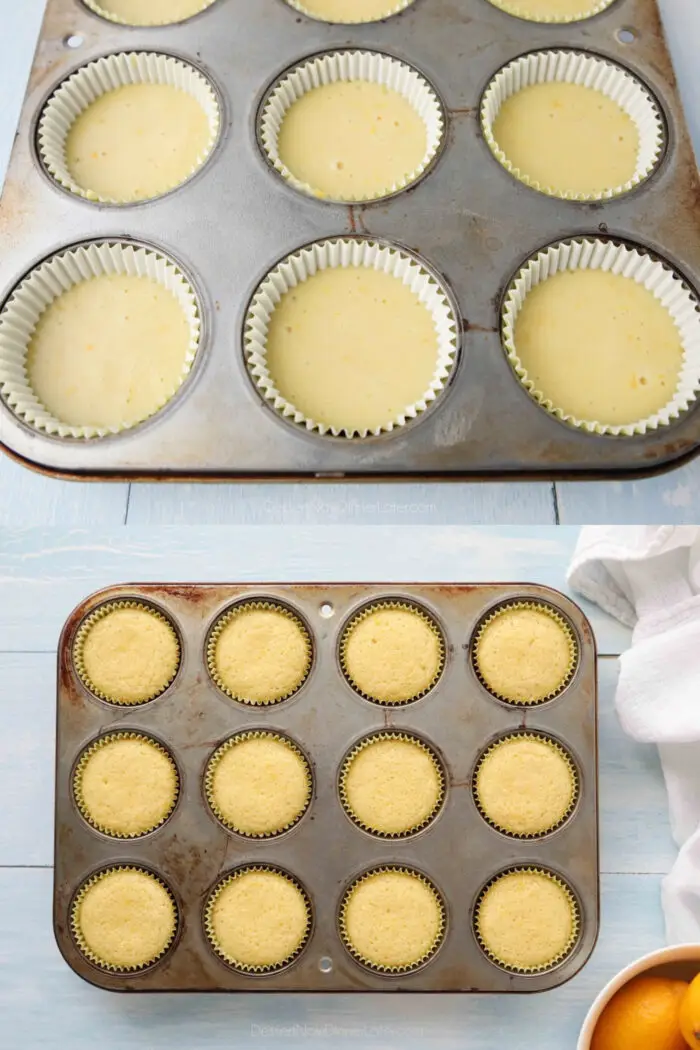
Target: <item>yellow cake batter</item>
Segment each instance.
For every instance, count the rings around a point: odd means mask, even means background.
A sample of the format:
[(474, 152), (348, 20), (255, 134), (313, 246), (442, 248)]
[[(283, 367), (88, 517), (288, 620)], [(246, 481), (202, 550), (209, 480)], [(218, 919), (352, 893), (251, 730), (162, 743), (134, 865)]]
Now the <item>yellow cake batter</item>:
[(442, 778), (433, 758), (424, 746), (414, 740), (392, 737), (377, 739), (369, 743), (352, 757), (343, 777), (345, 804), (355, 819), (370, 830), (385, 834), (403, 834), (420, 826), (433, 815), (442, 795)]
[(151, 415), (171, 397), (179, 385), (190, 342), (190, 331), (186, 316), (174, 295), (151, 278), (126, 275), (104, 275), (79, 283), (56, 298), (42, 314), (28, 348), (27, 369), (29, 383), (42, 404), (62, 423), (80, 427), (121, 427), (134, 425)]
[(108, 14), (120, 19), (132, 25), (162, 25), (176, 23), (191, 17), (209, 6), (211, 0), (95, 0), (99, 7)]
[(379, 196), (417, 169), (425, 157), (427, 142), (427, 126), (409, 101), (398, 92), (383, 85), (368, 81), (338, 81), (315, 88), (293, 103), (283, 119), (278, 138), (278, 151), (280, 159), (297, 179), (311, 187), (318, 195), (338, 199), (361, 200)]
[(179, 663), (179, 645), (174, 631), (166, 622), (145, 609), (126, 607), (113, 609), (90, 625), (79, 648), (78, 657), (82, 657), (82, 666), (89, 686), (111, 701), (124, 704), (136, 704), (149, 700), (164, 691), (175, 676)]
[(402, 969), (420, 963), (437, 945), (442, 929), (442, 910), (434, 892), (421, 878), (409, 872), (391, 870), (376, 872), (359, 881), (351, 890), (344, 908), (345, 932), (349, 945), (362, 960), (372, 966)]
[(572, 946), (576, 930), (574, 907), (569, 894), (559, 883), (545, 873), (534, 871), (511, 872), (496, 880), (488, 889), (477, 909), (477, 929), (486, 948), (501, 963), (510, 968), (530, 970), (544, 969), (552, 965)]
[(210, 936), (220, 953), (233, 965), (242, 968), (274, 968), (283, 965), (300, 947), (306, 938), (309, 920), (308, 906), (299, 888), (283, 875), (273, 871), (253, 869), (243, 872), (226, 885), (217, 895), (209, 916)]
[(496, 6), (506, 6), (514, 13), (523, 17), (530, 17), (535, 20), (540, 19), (562, 21), (569, 21), (585, 17), (596, 6), (597, 0), (497, 0)]
[(149, 199), (170, 190), (187, 179), (198, 166), (208, 149), (211, 137), (208, 118), (202, 106), (186, 92), (167, 84), (140, 83), (120, 87), (101, 96), (79, 115), (71, 127), (66, 140), (66, 164), (73, 178), (80, 187), (105, 199), (123, 202)]
[(525, 300), (515, 325), (514, 338), (518, 357), (538, 391), (557, 408), (579, 420), (596, 421), (608, 425), (630, 424), (650, 417), (670, 401), (676, 390), (683, 359), (683, 347), (680, 333), (667, 309), (642, 285), (630, 278), (597, 270), (582, 270), (559, 273), (535, 287)]
[(352, 23), (369, 22), (384, 18), (398, 5), (397, 0), (300, 0), (301, 6), (312, 16), (324, 21), (340, 23)]
[(267, 362), (271, 377), (280, 394), (312, 421), (351, 432), (370, 430), (386, 425), (422, 398), (430, 386), (438, 359), (438, 339), (431, 312), (399, 278), (366, 267), (352, 267), (321, 270), (282, 296), (271, 317), (267, 340)]
[(237, 699), (253, 704), (273, 703), (290, 695), (300, 686), (307, 674), (310, 662), (310, 647), (307, 633), (295, 618), (278, 609), (270, 608), (242, 607), (221, 630), (214, 647), (212, 670), (228, 692)]
[(493, 125), (494, 138), (512, 165), (531, 181), (558, 193), (595, 194), (621, 186), (635, 176), (640, 139), (638, 129), (631, 117), (616, 103), (599, 91), (585, 86), (565, 83), (545, 83), (528, 86), (505, 101)]

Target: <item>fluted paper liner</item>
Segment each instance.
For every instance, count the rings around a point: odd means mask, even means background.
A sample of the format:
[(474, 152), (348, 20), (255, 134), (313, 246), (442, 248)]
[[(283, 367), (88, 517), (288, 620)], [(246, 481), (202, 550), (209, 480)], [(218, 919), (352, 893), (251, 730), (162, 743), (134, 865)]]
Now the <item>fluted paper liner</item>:
[[(516, 975), (537, 975), (551, 972), (563, 963), (571, 954), (575, 948), (581, 932), (581, 911), (577, 898), (567, 883), (552, 871), (534, 866), (525, 865), (512, 867), (499, 873), (484, 886), (479, 895), (474, 911), (473, 928), (479, 946), (489, 960), (501, 969)], [(563, 950), (545, 965), (537, 967), (515, 967), (502, 960), (487, 946), (482, 937), (479, 925), (480, 907), (489, 889), (503, 878), (513, 874), (533, 874), (543, 876), (552, 881), (563, 890), (571, 907), (572, 929), (568, 943)]]
[[(327, 53), (307, 60), (276, 82), (263, 105), (259, 123), (259, 137), (269, 163), (296, 189), (316, 198), (349, 202), (377, 200), (390, 196), (416, 182), (431, 164), (442, 143), (445, 127), (443, 108), (433, 89), (424, 76), (405, 63), (380, 53), (365, 51), (346, 51)], [(278, 152), (278, 138), (284, 118), (293, 104), (310, 91), (327, 84), (346, 81), (361, 81), (377, 83), (397, 92), (408, 101), (425, 124), (427, 141), (426, 151), (419, 165), (390, 185), (377, 187), (372, 194), (334, 198), (297, 178), (281, 159)]]
[[(269, 707), (283, 702), (289, 699), (299, 691), (307, 679), (311, 669), (313, 646), (309, 631), (300, 617), (284, 605), (271, 600), (262, 600), (252, 599), (237, 602), (220, 616), (214, 625), (208, 639), (206, 657), (210, 676), (220, 690), (235, 701), (256, 707)], [(297, 626), (305, 641), (308, 657), (306, 669), (301, 679), (296, 686), (281, 697), (268, 700), (255, 700), (237, 695), (228, 687), (219, 674), (216, 664), (216, 648), (219, 637), (227, 625), (238, 615), (252, 609), (269, 610), (284, 616)]]
[[(417, 736), (397, 730), (389, 730), (374, 733), (357, 742), (346, 756), (342, 764), (338, 784), (339, 797), (344, 810), (354, 824), (374, 837), (389, 840), (398, 840), (415, 835), (433, 822), (443, 806), (446, 792), (444, 769), (442, 763), (432, 748)], [(384, 832), (359, 819), (354, 810), (347, 794), (347, 779), (353, 762), (362, 751), (380, 741), (399, 740), (416, 746), (427, 755), (432, 761), (439, 780), (439, 790), (438, 797), (432, 810), (423, 820), (403, 832)]]
[[(580, 792), (580, 781), (577, 767), (568, 751), (559, 743), (545, 733), (526, 731), (517, 731), (503, 735), (489, 745), (479, 758), (472, 777), (472, 791), (475, 803), (483, 819), (498, 832), (510, 838), (518, 840), (535, 840), (548, 836), (560, 828), (567, 822), (577, 805)], [(483, 806), (478, 792), (478, 776), (487, 759), (503, 745), (514, 740), (531, 740), (547, 745), (564, 760), (571, 776), (572, 786), (571, 798), (568, 807), (559, 820), (543, 831), (531, 833), (514, 832), (500, 824), (491, 817)]]
[[(205, 772), (204, 785), (207, 801), (214, 815), (226, 828), (243, 837), (259, 840), (275, 838), (294, 827), (300, 822), (307, 812), (311, 803), (313, 778), (308, 760), (298, 745), (290, 738), (271, 730), (251, 730), (235, 734), (218, 747), (209, 760)], [(232, 823), (219, 807), (214, 796), (213, 783), (216, 770), (223, 757), (233, 748), (244, 741), (252, 739), (271, 739), (285, 746), (302, 760), (306, 773), (307, 788), (305, 801), (301, 809), (294, 818), (286, 822), (274, 831), (266, 832), (253, 832), (245, 830)]]
[[(94, 829), (107, 836), (118, 839), (138, 839), (163, 826), (173, 813), (179, 797), (180, 781), (176, 764), (167, 749), (152, 737), (140, 732), (128, 731), (120, 731), (106, 734), (89, 744), (82, 753), (74, 772), (72, 780), (73, 796), (77, 807), (85, 821)], [(82, 792), (82, 777), (89, 762), (95, 753), (114, 742), (121, 740), (133, 740), (142, 741), (167, 758), (172, 768), (175, 780), (172, 802), (162, 817), (151, 826), (140, 832), (127, 833), (117, 832), (102, 825), (93, 819)]]
[[(490, 82), (483, 96), (480, 111), (482, 131), (492, 153), (504, 168), (520, 182), (546, 195), (572, 201), (600, 201), (621, 196), (635, 188), (652, 174), (661, 159), (665, 145), (665, 126), (659, 105), (644, 85), (631, 73), (612, 62), (595, 56), (571, 50), (533, 52), (514, 60), (500, 70)], [(595, 192), (559, 191), (532, 178), (513, 164), (494, 137), (493, 126), (505, 101), (531, 85), (553, 82), (568, 83), (595, 89), (616, 103), (634, 122), (640, 135), (636, 169), (633, 176), (623, 184)]]
[[(181, 657), (180, 644), (177, 633), (168, 618), (152, 606), (133, 600), (119, 600), (105, 603), (90, 613), (80, 626), (75, 638), (72, 655), (74, 669), (85, 687), (95, 696), (108, 703), (130, 708), (140, 706), (153, 700), (167, 691), (175, 678), (179, 669)], [(97, 688), (90, 678), (84, 665), (83, 654), (84, 645), (91, 628), (98, 622), (118, 609), (138, 609), (152, 616), (167, 626), (171, 631), (177, 645), (178, 659), (170, 678), (163, 688), (144, 699), (135, 702), (125, 701), (109, 695)]]
[(541, 23), (560, 24), (577, 22), (591, 18), (609, 8), (617, 0), (590, 0), (587, 4), (586, 0), (581, 0), (580, 12), (573, 15), (567, 14), (559, 15), (555, 14), (547, 15), (539, 15), (518, 9), (508, 0), (487, 0), (493, 6), (513, 16), (523, 20)]
[[(132, 23), (111, 12), (95, 0), (83, 0), (83, 2), (88, 9), (103, 18), (119, 25), (130, 26), (136, 25), (146, 27), (150, 27), (180, 24), (192, 18), (206, 10), (218, 1), (216, 0), (201, 0), (200, 4), (190, 13), (183, 18), (172, 21), (168, 20), (158, 20), (140, 23)], [(144, 1), (148, 4), (148, 0)]]
[(368, 24), (386, 19), (402, 12), (412, 5), (416, 0), (399, 0), (393, 3), (387, 0), (386, 7), (382, 13), (370, 18), (355, 18), (349, 17), (341, 20), (323, 19), (321, 15), (312, 13), (301, 0), (285, 0), (288, 5), (307, 17), (317, 21), (325, 22), (329, 24)]
[(144, 420), (107, 427), (69, 425), (54, 417), (41, 402), (30, 386), (26, 365), (27, 352), (36, 327), (43, 313), (60, 295), (81, 282), (105, 275), (129, 275), (153, 280), (172, 293), (180, 304), (189, 326), (190, 339), (176, 384), (163, 401), (155, 406), (147, 418), (151, 418), (171, 400), (188, 377), (200, 346), (201, 322), (197, 299), (188, 279), (172, 260), (155, 249), (138, 247), (124, 242), (106, 240), (60, 251), (30, 271), (13, 291), (0, 312), (0, 393), (17, 417), (36, 430), (59, 438), (92, 439), (122, 433), (141, 424)]
[[(355, 879), (343, 894), (338, 915), (338, 930), (342, 941), (346, 949), (356, 962), (374, 973), (389, 976), (398, 976), (413, 972), (423, 967), (434, 957), (444, 941), (447, 923), (447, 912), (442, 896), (432, 881), (416, 869), (398, 864), (388, 864), (371, 868)], [(386, 873), (398, 873), (410, 876), (418, 880), (432, 892), (439, 912), (440, 919), (437, 934), (431, 947), (417, 961), (401, 966), (388, 966), (376, 963), (362, 955), (355, 947), (349, 936), (346, 925), (347, 909), (352, 896), (363, 883), (374, 876)]]
[[(148, 870), (132, 864), (116, 864), (98, 872), (83, 883), (72, 902), (70, 914), (70, 924), (72, 935), (81, 954), (90, 962), (102, 970), (110, 973), (135, 974), (148, 969), (164, 957), (171, 947), (178, 931), (179, 919), (177, 904), (171, 890), (163, 880)], [(160, 952), (147, 962), (139, 966), (118, 966), (105, 962), (90, 949), (83, 936), (79, 921), (79, 912), (80, 906), (90, 888), (111, 875), (126, 871), (143, 874), (161, 886), (167, 893), (173, 905), (173, 926), (170, 939)]]
[[(517, 377), (533, 399), (551, 414), (564, 423), (597, 435), (630, 436), (641, 435), (672, 423), (694, 403), (700, 390), (700, 313), (696, 296), (671, 265), (653, 256), (642, 247), (620, 244), (613, 241), (592, 237), (559, 242), (536, 253), (518, 272), (507, 289), (502, 312), (502, 341), (508, 359)], [(538, 390), (519, 358), (514, 334), (516, 322), (528, 294), (533, 288), (559, 272), (591, 269), (604, 271), (625, 276), (644, 286), (668, 310), (680, 334), (683, 350), (683, 361), (676, 389), (666, 405), (650, 417), (622, 425), (605, 424), (596, 420), (580, 419), (564, 411)]]
[[(308, 894), (298, 879), (287, 872), (273, 865), (261, 864), (250, 864), (236, 869), (218, 883), (210, 895), (205, 907), (204, 920), (205, 933), (210, 945), (218, 957), (233, 969), (241, 973), (262, 976), (276, 973), (288, 967), (298, 959), (308, 944), (312, 930), (312, 905)], [(307, 918), (306, 930), (298, 947), (283, 960), (276, 964), (263, 965), (259, 964), (255, 965), (246, 964), (227, 955), (217, 942), (212, 920), (213, 909), (221, 893), (226, 887), (239, 878), (253, 872), (269, 872), (284, 879), (298, 890), (306, 906)]]
[[(578, 665), (579, 655), (579, 647), (574, 630), (564, 616), (547, 603), (534, 600), (514, 600), (501, 603), (486, 616), (480, 623), (471, 648), (472, 665), (480, 682), (490, 694), (508, 705), (519, 707), (535, 707), (548, 702), (561, 694), (567, 687), (573, 678)], [(478, 660), (478, 649), (485, 630), (495, 620), (512, 612), (524, 609), (531, 609), (549, 616), (562, 630), (567, 639), (570, 656), (568, 668), (560, 684), (543, 697), (532, 700), (513, 700), (498, 693), (482, 675)]]
[[(351, 617), (344, 627), (339, 646), (339, 658), (342, 673), (354, 692), (373, 703), (392, 708), (404, 706), (419, 700), (433, 690), (445, 669), (446, 649), (443, 633), (434, 618), (420, 606), (398, 599), (387, 599), (374, 602), (364, 607)], [(432, 631), (439, 641), (440, 653), (439, 664), (433, 679), (423, 690), (408, 699), (397, 701), (383, 700), (365, 693), (354, 681), (347, 667), (346, 660), (347, 643), (354, 628), (374, 613), (383, 609), (400, 609), (411, 613), (423, 621)]]
[[(100, 58), (83, 66), (62, 82), (46, 103), (39, 121), (37, 137), (40, 158), (47, 171), (63, 188), (89, 201), (105, 204), (128, 204), (161, 197), (189, 180), (205, 164), (217, 141), (220, 125), (220, 109), (214, 89), (203, 74), (185, 62), (168, 55), (151, 52), (124, 52)], [(172, 86), (188, 94), (200, 105), (208, 120), (209, 138), (207, 145), (194, 164), (182, 177), (152, 197), (111, 198), (103, 196), (76, 182), (66, 163), (66, 143), (68, 135), (77, 118), (99, 98), (112, 91), (134, 84), (155, 84)]]

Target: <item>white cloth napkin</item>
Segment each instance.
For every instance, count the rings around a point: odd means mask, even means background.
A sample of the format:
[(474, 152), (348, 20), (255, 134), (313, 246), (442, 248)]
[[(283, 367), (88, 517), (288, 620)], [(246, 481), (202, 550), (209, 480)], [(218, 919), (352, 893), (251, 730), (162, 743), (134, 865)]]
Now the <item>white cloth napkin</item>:
[(681, 853), (663, 884), (662, 897), (668, 943), (700, 943), (700, 527), (691, 526), (591, 526), (583, 528), (567, 578), (572, 588), (633, 629), (633, 646), (620, 657), (620, 676), (615, 702), (622, 728), (635, 740), (657, 743), (668, 793), (671, 828)]

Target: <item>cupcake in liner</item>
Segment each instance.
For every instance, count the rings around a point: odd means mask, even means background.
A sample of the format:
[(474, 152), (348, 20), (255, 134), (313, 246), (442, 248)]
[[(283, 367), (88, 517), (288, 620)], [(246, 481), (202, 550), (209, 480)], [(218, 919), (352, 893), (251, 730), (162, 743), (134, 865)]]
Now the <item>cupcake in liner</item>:
[[(86, 689), (101, 700), (114, 705), (135, 706), (149, 702), (165, 692), (176, 677), (180, 664), (181, 654), (178, 634), (168, 619), (153, 606), (133, 600), (118, 600), (104, 603), (88, 615), (79, 628), (73, 646), (73, 667)], [(132, 646), (138, 630), (140, 634), (138, 651)], [(126, 638), (120, 638), (120, 628), (126, 631)], [(95, 641), (94, 628), (99, 629), (100, 635)], [(127, 645), (131, 645), (127, 661), (125, 657)], [(104, 663), (108, 663), (107, 674), (104, 673)], [(141, 680), (148, 673), (149, 680)], [(110, 626), (109, 617), (114, 617)]]
[[(102, 204), (127, 204), (156, 199), (188, 181), (207, 161), (218, 139), (221, 119), (217, 97), (209, 81), (191, 65), (168, 55), (150, 52), (122, 52), (97, 59), (80, 68), (63, 81), (46, 103), (40, 117), (37, 132), (38, 153), (43, 166), (58, 184), (71, 193), (90, 201)], [(195, 101), (201, 109), (207, 124), (207, 139), (179, 174), (151, 193), (136, 190), (121, 196), (104, 195), (77, 181), (68, 164), (67, 147), (70, 132), (78, 118), (99, 99), (108, 94), (133, 85), (164, 85), (178, 90)]]
[(487, 0), (495, 7), (511, 15), (527, 21), (554, 24), (560, 24), (576, 22), (591, 18), (609, 8), (617, 0), (574, 0), (574, 2), (562, 4), (562, 10), (557, 11), (551, 2), (543, 4), (541, 0), (496, 0)]
[[(637, 187), (653, 173), (662, 157), (666, 140), (665, 124), (659, 105), (644, 85), (632, 73), (608, 60), (573, 50), (536, 51), (515, 59), (499, 71), (490, 82), (483, 96), (480, 109), (481, 129), (494, 158), (518, 181), (544, 194), (564, 200), (586, 202), (601, 201), (622, 196)], [(494, 136), (494, 125), (505, 102), (529, 86), (547, 83), (565, 83), (594, 89), (618, 105), (632, 120), (638, 132), (639, 142), (634, 173), (624, 183), (592, 192), (558, 189), (539, 182), (512, 162)]]
[(262, 976), (279, 972), (296, 962), (308, 944), (313, 930), (313, 912), (310, 897), (299, 881), (289, 873), (271, 865), (245, 865), (236, 869), (218, 883), (210, 895), (204, 910), (204, 930), (210, 945), (218, 957), (238, 973)]
[[(189, 280), (173, 261), (159, 252), (117, 241), (102, 241), (60, 251), (30, 271), (16, 287), (0, 312), (0, 394), (15, 415), (35, 430), (60, 438), (91, 439), (124, 432), (154, 415), (173, 398), (189, 375), (200, 345), (201, 323), (198, 301)], [(189, 338), (184, 348), (181, 367), (168, 388), (161, 393), (157, 402), (137, 418), (109, 425), (72, 425), (58, 418), (49, 411), (32, 388), (28, 371), (28, 355), (37, 326), (46, 310), (64, 293), (93, 279), (109, 276), (137, 278), (154, 282), (173, 296), (181, 308), (189, 330)]]
[[(220, 690), (235, 701), (253, 706), (270, 706), (288, 700), (302, 688), (311, 670), (313, 651), (311, 636), (306, 626), (299, 616), (283, 604), (268, 600), (247, 599), (236, 603), (221, 615), (212, 628), (207, 643), (207, 664), (210, 676)], [(252, 613), (268, 614), (265, 618), (260, 617), (253, 627), (253, 635), (246, 637), (245, 625), (239, 639), (233, 639), (237, 650), (231, 656), (232, 666), (225, 668), (221, 666), (220, 646), (226, 644), (227, 629), (240, 624), (241, 618)]]
[[(565, 748), (552, 738), (540, 733), (517, 732), (507, 734), (492, 743), (480, 756), (473, 775), (472, 788), (475, 803), (484, 820), (502, 834), (515, 839), (536, 839), (551, 834), (566, 823), (577, 805), (580, 789), (578, 770), (571, 756)], [(508, 774), (506, 767), (513, 758), (512, 752), (521, 746), (539, 747), (540, 755), (539, 779), (534, 780), (532, 761), (524, 776), (522, 766)], [(540, 764), (546, 757), (547, 769)]]
[[(283, 75), (269, 92), (261, 109), (258, 125), (258, 136), (269, 164), (295, 189), (315, 198), (338, 202), (350, 202), (379, 200), (395, 194), (416, 182), (433, 162), (442, 144), (445, 130), (445, 117), (442, 105), (432, 87), (422, 75), (405, 63), (380, 53), (367, 51), (344, 51), (329, 53), (311, 58)], [(340, 82), (362, 82), (380, 85), (397, 93), (408, 102), (425, 126), (426, 146), (423, 156), (411, 170), (403, 172), (387, 185), (379, 185), (372, 191), (336, 195), (318, 188), (297, 177), (280, 156), (279, 139), (284, 120), (292, 106), (311, 91)]]
[(156, 740), (144, 734), (130, 731), (108, 733), (92, 742), (82, 753), (73, 774), (73, 794), (76, 805), (86, 822), (97, 831), (114, 838), (133, 839), (150, 833), (163, 825), (172, 814), (178, 799), (180, 785), (177, 767), (169, 752)]
[[(289, 738), (273, 731), (257, 730), (237, 733), (218, 747), (207, 764), (204, 781), (205, 794), (209, 805), (216, 818), (229, 830), (247, 838), (266, 839), (282, 834), (298, 824), (310, 807), (313, 789), (313, 779), (310, 764), (300, 748)], [(278, 748), (276, 777), (266, 777), (266, 767), (255, 762), (241, 764), (237, 770), (229, 771), (232, 779), (228, 786), (228, 804), (222, 798), (222, 787), (218, 780), (222, 773), (222, 761), (225, 765), (240, 746), (250, 742), (271, 743)], [(286, 774), (280, 775), (279, 762), (286, 759)]]
[(503, 871), (488, 882), (479, 894), (474, 911), (473, 926), (477, 941), (485, 955), (499, 968), (516, 975), (534, 975), (549, 972), (559, 966), (570, 956), (578, 941), (581, 929), (581, 910), (577, 898), (569, 886), (554, 872), (535, 866), (521, 866)]
[[(479, 625), (471, 647), (472, 664), (479, 681), (490, 694), (505, 703), (517, 706), (534, 706), (548, 702), (561, 694), (571, 682), (578, 666), (579, 648), (574, 630), (564, 616), (551, 606), (541, 601), (513, 600), (501, 604), (490, 612)], [(549, 636), (534, 646), (533, 630), (537, 621), (523, 631), (522, 644), (518, 638), (515, 644), (496, 640), (494, 649), (493, 629), (516, 614), (530, 611), (538, 615), (540, 626), (551, 625), (555, 628), (547, 632)], [(512, 650), (510, 662), (505, 660), (509, 646)]]
[[(436, 685), (444, 669), (446, 654), (445, 640), (438, 624), (422, 607), (399, 599), (388, 599), (371, 603), (352, 615), (342, 631), (339, 646), (339, 657), (342, 673), (353, 690), (368, 701), (381, 705), (398, 706), (412, 703), (427, 695)], [(385, 625), (383, 633), (396, 632), (389, 648), (371, 638), (358, 648), (357, 629), (369, 624), (378, 614), (389, 613), (395, 610), (403, 614), (398, 627)], [(398, 633), (404, 635), (403, 645), (399, 645)], [(418, 633), (409, 629), (409, 625), (421, 628)]]
[(359, 3), (355, 0), (309, 0), (305, 3), (301, 0), (285, 0), (288, 5), (307, 17), (320, 21), (335, 24), (365, 24), (386, 19), (402, 12), (411, 6), (416, 0), (363, 0)]
[[(516, 375), (533, 400), (561, 422), (597, 435), (628, 436), (641, 435), (672, 423), (695, 402), (700, 389), (700, 315), (697, 298), (679, 274), (667, 263), (653, 256), (642, 247), (622, 244), (601, 238), (592, 237), (562, 241), (542, 249), (521, 267), (507, 289), (502, 310), (502, 342), (509, 361)], [(557, 274), (584, 270), (598, 271), (623, 276), (646, 288), (667, 310), (679, 334), (682, 347), (682, 364), (675, 389), (665, 405), (648, 417), (624, 424), (611, 424), (575, 416), (555, 404), (543, 391), (539, 390), (520, 359), (515, 334), (516, 322), (531, 291)]]
[(156, 964), (172, 946), (178, 930), (178, 910), (174, 896), (164, 881), (144, 868), (128, 865), (115, 865), (96, 873), (81, 886), (73, 900), (70, 911), (70, 927), (77, 947), (87, 960), (104, 971), (125, 974), (136, 974)]
[(214, 4), (217, 0), (154, 0), (103, 0), (102, 4), (95, 0), (82, 0), (86, 7), (94, 13), (107, 20), (121, 25), (151, 27), (169, 25), (183, 22), (206, 10)]
[[(344, 810), (354, 824), (371, 835), (385, 839), (400, 839), (416, 834), (431, 824), (440, 811), (444, 802), (446, 789), (443, 766), (435, 752), (419, 737), (395, 729), (371, 734), (354, 745), (344, 760), (340, 771), (338, 787), (340, 800)], [(412, 752), (412, 762), (395, 764), (393, 770), (380, 760), (374, 770), (366, 771), (364, 785), (356, 783), (357, 761), (369, 756), (384, 744), (408, 745)], [(423, 789), (423, 798), (415, 798), (416, 791)], [(388, 823), (389, 810), (393, 810), (390, 827)], [(421, 769), (416, 766), (415, 758), (421, 760)], [(405, 759), (408, 755), (408, 749), (402, 749)]]
[[(446, 291), (435, 275), (431, 273), (414, 257), (400, 248), (358, 237), (339, 238), (316, 242), (286, 257), (266, 277), (255, 292), (246, 317), (244, 339), (245, 358), (251, 378), (264, 400), (284, 419), (289, 420), (309, 432), (352, 439), (393, 432), (420, 416), (443, 392), (453, 373), (458, 353), (457, 318)], [(415, 403), (407, 405), (393, 417), (374, 427), (334, 426), (308, 417), (278, 389), (271, 374), (267, 357), (268, 334), (272, 317), (284, 295), (322, 271), (349, 267), (373, 270), (391, 275), (412, 291), (419, 301), (430, 311), (437, 340), (434, 373), (427, 388)]]
[[(447, 910), (440, 892), (428, 878), (415, 869), (397, 864), (388, 864), (375, 867), (365, 872), (351, 883), (343, 895), (338, 912), (338, 929), (343, 945), (355, 961), (372, 972), (386, 976), (399, 976), (417, 971), (432, 960), (444, 941), (447, 922)], [(397, 895), (404, 897), (403, 905), (396, 907)]]

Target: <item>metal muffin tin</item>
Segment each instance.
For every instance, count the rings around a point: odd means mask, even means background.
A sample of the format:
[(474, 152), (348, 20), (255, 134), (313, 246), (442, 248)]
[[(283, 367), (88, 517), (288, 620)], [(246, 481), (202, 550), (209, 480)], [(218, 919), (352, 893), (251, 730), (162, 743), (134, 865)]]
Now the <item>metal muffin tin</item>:
[[(111, 587), (84, 600), (69, 616), (59, 644), (54, 925), (59, 948), (74, 971), (94, 984), (114, 991), (455, 991), (532, 992), (559, 986), (580, 970), (594, 949), (599, 921), (596, 646), (590, 624), (575, 603), (548, 587), (522, 584), (349, 584), (259, 585), (148, 584)], [(245, 863), (276, 865), (296, 876), (311, 896), (315, 927), (306, 949), (291, 967), (270, 976), (244, 976), (228, 968), (212, 951), (203, 932), (202, 913), (209, 891), (225, 872)], [(342, 944), (336, 926), (338, 904), (347, 883), (369, 867), (393, 862), (421, 871), (435, 883), (447, 903), (447, 938), (433, 959), (420, 970), (404, 976), (380, 976), (355, 963)], [(211, 814), (201, 786), (207, 761), (219, 744), (237, 730), (268, 727), (292, 737), (310, 759), (315, 779), (311, 806), (296, 826), (276, 839), (252, 840), (227, 831)], [(83, 959), (69, 929), (70, 902), (81, 883), (98, 869), (121, 862), (142, 865), (162, 876), (172, 889), (180, 909), (181, 927), (173, 949), (157, 964), (137, 975), (107, 974)], [(394, 726), (422, 737), (443, 759), (447, 783), (446, 801), (432, 825), (410, 838), (386, 841), (362, 831), (345, 815), (338, 795), (337, 778), (344, 756), (359, 737)], [(471, 919), (478, 892), (495, 874), (513, 865), (545, 867), (565, 878), (581, 904), (582, 930), (575, 950), (558, 968), (537, 976), (512, 975), (492, 964), (478, 946)], [(314, 664), (305, 685), (290, 700), (262, 709), (231, 701), (212, 684), (204, 661), (210, 626), (232, 601), (251, 596), (279, 600), (300, 614), (314, 637)], [(181, 774), (181, 793), (175, 812), (161, 828), (139, 839), (117, 840), (94, 831), (79, 813), (71, 792), (71, 772), (84, 747), (103, 732), (128, 729), (151, 734), (170, 749)], [(72, 645), (82, 620), (101, 603), (126, 596), (152, 603), (174, 623), (182, 640), (182, 665), (171, 687), (155, 701), (133, 708), (110, 705), (91, 697), (72, 668)], [(345, 681), (338, 662), (338, 639), (348, 616), (369, 601), (395, 596), (423, 606), (441, 625), (447, 642), (446, 665), (440, 680), (427, 696), (404, 707), (383, 707), (360, 698)], [(541, 839), (525, 841), (497, 833), (479, 814), (472, 793), (472, 775), (480, 753), (498, 735), (523, 728), (548, 733), (568, 748), (579, 770), (580, 794), (577, 806), (564, 826)], [(575, 676), (560, 697), (536, 707), (509, 706), (492, 698), (478, 681), (470, 661), (470, 639), (485, 614), (501, 601), (523, 598), (546, 601), (569, 619), (579, 642), (580, 658)]]
[[(619, 0), (597, 17), (564, 27), (529, 23), (503, 13), (484, 0), (418, 0), (401, 15), (367, 26), (332, 26), (302, 16), (282, 0), (220, 0), (186, 24), (148, 29), (121, 27), (94, 15), (78, 0), (49, 0), (0, 209), (0, 295), (4, 299), (33, 265), (62, 247), (105, 238), (133, 239), (170, 253), (191, 277), (202, 301), (203, 341), (199, 359), (184, 389), (160, 414), (123, 435), (88, 441), (59, 440), (35, 433), (0, 402), (0, 446), (29, 466), (57, 476), (90, 478), (223, 479), (245, 478), (544, 476), (617, 477), (659, 471), (693, 455), (700, 447), (700, 407), (694, 407), (673, 425), (641, 437), (600, 437), (570, 428), (535, 404), (513, 375), (501, 346), (498, 320), (504, 291), (520, 263), (544, 245), (571, 236), (596, 234), (641, 243), (673, 264), (693, 288), (700, 284), (700, 183), (655, 0)], [(462, 353), (448, 391), (424, 417), (391, 434), (357, 441), (315, 436), (276, 416), (251, 384), (243, 359), (243, 327), (250, 298), (260, 280), (283, 256), (312, 241), (341, 234), (401, 243), (443, 276), (459, 307)], [(437, 161), (416, 186), (385, 201), (352, 207), (316, 201), (290, 188), (266, 163), (256, 140), (256, 117), (268, 86), (286, 69), (309, 56), (338, 48), (370, 48), (413, 64), (433, 85), (447, 108), (446, 142)], [(156, 50), (180, 56), (205, 72), (219, 91), (223, 107), (222, 137), (210, 161), (186, 185), (157, 201), (136, 206), (98, 207), (62, 191), (41, 168), (35, 146), (36, 123), (44, 101), (72, 70), (96, 57), (124, 50)], [(514, 57), (535, 49), (561, 47), (585, 49), (625, 65), (647, 84), (661, 104), (668, 127), (668, 148), (659, 169), (636, 193), (594, 206), (556, 201), (517, 183), (493, 158), (479, 131), (480, 96), (494, 73)], [(632, 43), (622, 42), (631, 27)]]

